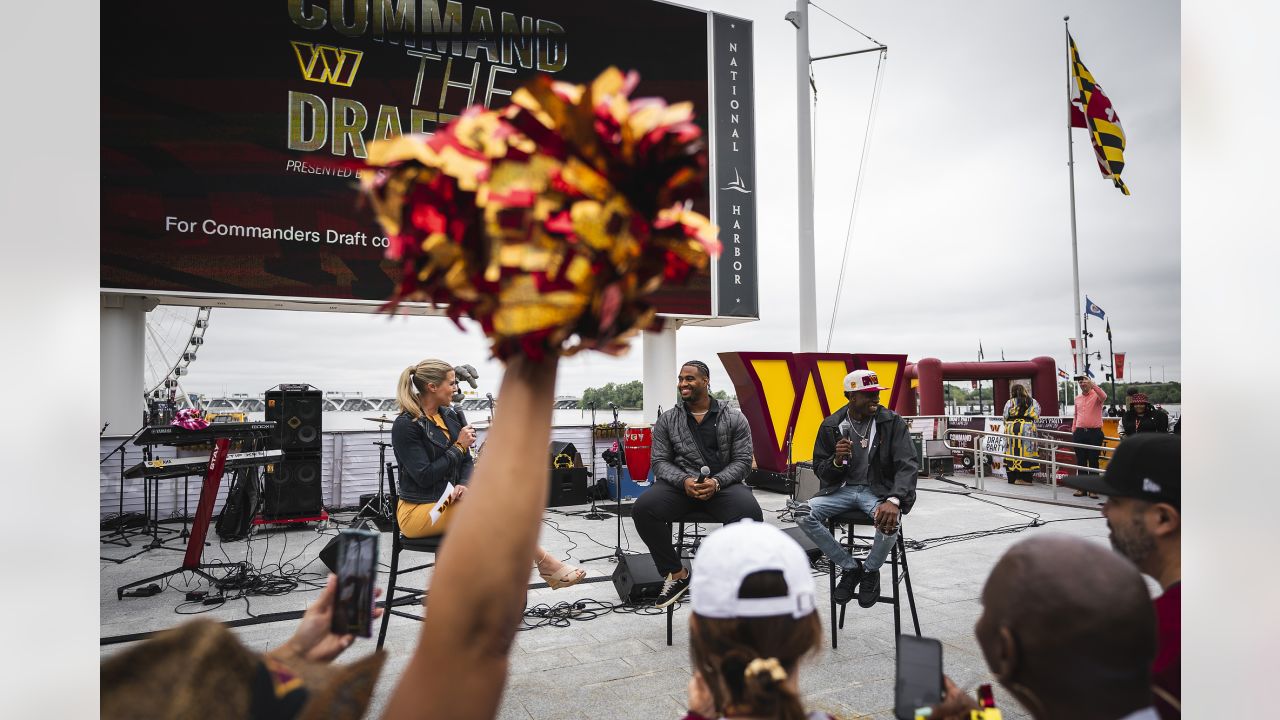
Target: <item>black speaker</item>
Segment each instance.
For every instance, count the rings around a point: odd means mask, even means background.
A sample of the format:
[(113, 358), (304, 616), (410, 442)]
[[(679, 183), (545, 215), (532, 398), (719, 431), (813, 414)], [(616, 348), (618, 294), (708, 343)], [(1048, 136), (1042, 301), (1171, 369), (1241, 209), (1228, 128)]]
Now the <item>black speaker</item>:
[(268, 466), (264, 474), (263, 493), (263, 516), (270, 519), (311, 516), (319, 515), (322, 508), (321, 471), (321, 455), (319, 451), (307, 453), (287, 453), (282, 460)]
[(549, 454), (552, 468), (580, 468), (585, 466), (579, 453), (573, 443), (564, 441), (554, 441), (550, 442)]
[(556, 468), (551, 470), (549, 495), (547, 507), (555, 507), (588, 504), (590, 500), (587, 489), (587, 470), (583, 467), (572, 467), (570, 468)]
[(803, 529), (797, 526), (782, 528), (783, 532), (797, 542), (805, 552), (811, 562), (816, 560), (822, 557), (822, 552), (803, 530)]
[(324, 565), (333, 573), (337, 573), (337, 554), (338, 550), (339, 536), (335, 535), (330, 540), (319, 553), (319, 558)]
[(282, 384), (276, 389), (268, 390), (265, 394), (264, 420), (276, 422), (275, 432), (271, 438), (272, 448), (287, 451), (320, 451), (322, 446), (323, 393), (307, 384)]
[[(612, 581), (620, 599), (627, 603), (641, 603), (658, 599), (664, 579), (659, 573), (650, 554), (625, 554), (618, 562), (612, 576)], [(690, 566), (691, 561), (686, 559), (681, 562), (686, 568)]]

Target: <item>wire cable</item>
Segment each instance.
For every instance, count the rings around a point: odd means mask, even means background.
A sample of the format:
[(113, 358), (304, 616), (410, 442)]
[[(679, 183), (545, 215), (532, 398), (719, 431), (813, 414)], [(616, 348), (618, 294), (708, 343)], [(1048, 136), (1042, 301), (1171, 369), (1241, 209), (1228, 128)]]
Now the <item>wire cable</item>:
[(823, 8), (815, 3), (811, 2), (809, 4), (835, 20), (845, 26), (861, 35), (868, 40), (877, 45), (883, 47), (885, 43), (882, 43), (863, 32), (832, 13)]
[(847, 227), (842, 259), (826, 345), (826, 351), (829, 352), (840, 307), (856, 214), (859, 205), (870, 148), (870, 138), (875, 124), (887, 55), (885, 49), (879, 52), (876, 72), (860, 156)]

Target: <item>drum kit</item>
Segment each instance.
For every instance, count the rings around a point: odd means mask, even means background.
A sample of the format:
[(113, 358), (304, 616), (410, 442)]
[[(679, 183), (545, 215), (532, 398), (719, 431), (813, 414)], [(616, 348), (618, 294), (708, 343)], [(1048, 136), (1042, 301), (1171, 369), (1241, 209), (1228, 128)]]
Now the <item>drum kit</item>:
[(379, 417), (365, 417), (364, 420), (378, 423), (379, 439), (372, 444), (378, 447), (379, 456), (378, 469), (378, 492), (362, 504), (352, 522), (353, 527), (366, 517), (372, 518), (374, 523), (381, 527), (389, 527), (391, 522), (390, 496), (385, 492), (385, 484), (386, 466), (385, 455), (386, 449), (392, 445), (382, 439), (387, 424), (393, 423), (396, 418), (388, 417), (384, 414)]

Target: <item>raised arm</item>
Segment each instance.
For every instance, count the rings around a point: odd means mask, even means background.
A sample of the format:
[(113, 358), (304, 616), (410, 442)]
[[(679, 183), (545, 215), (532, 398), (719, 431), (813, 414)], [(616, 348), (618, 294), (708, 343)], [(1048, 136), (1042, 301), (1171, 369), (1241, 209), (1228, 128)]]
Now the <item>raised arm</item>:
[(502, 403), (497, 408), (486, 442), (487, 451), (476, 465), (467, 498), (456, 510), (438, 559), (427, 600), (427, 611), (418, 645), (390, 699), (383, 717), (392, 720), (478, 720), (496, 717), (507, 675), (508, 653), (521, 616), (546, 496), (548, 475), (543, 469), (550, 432), (556, 373), (556, 359), (536, 364), (518, 357), (509, 362), (500, 388)]

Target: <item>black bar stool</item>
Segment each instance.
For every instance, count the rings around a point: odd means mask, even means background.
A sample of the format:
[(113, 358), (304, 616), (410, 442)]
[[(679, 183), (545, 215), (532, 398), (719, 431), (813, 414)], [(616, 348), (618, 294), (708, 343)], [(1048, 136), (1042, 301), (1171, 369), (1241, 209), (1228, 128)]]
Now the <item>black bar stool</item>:
[[(705, 535), (701, 533), (700, 524), (723, 524), (708, 513), (696, 511), (687, 514), (678, 521), (678, 532), (676, 542), (676, 553), (682, 562), (693, 557), (701, 540)], [(673, 614), (676, 606), (688, 597), (687, 593), (681, 602), (672, 603), (666, 607), (666, 615), (667, 645), (671, 646), (673, 642)], [(686, 533), (685, 524), (693, 525), (693, 529), (689, 546), (685, 547)], [(688, 551), (687, 557), (684, 553)]]
[[(422, 603), (428, 591), (424, 588), (397, 586), (397, 576), (402, 573), (408, 573), (433, 567), (436, 561), (408, 568), (399, 569), (399, 555), (404, 551), (429, 553), (435, 556), (445, 535), (440, 535), (427, 538), (404, 538), (400, 532), (396, 510), (398, 501), (398, 495), (394, 464), (388, 462), (386, 466), (390, 498), (392, 546), (392, 554), (385, 600), (383, 602), (384, 612), (378, 637), (377, 648), (382, 649), (390, 618), (393, 614), (419, 621), (423, 620), (423, 616), (395, 608)], [(400, 598), (396, 598), (396, 591), (404, 593)]]
[[(900, 583), (904, 583), (916, 637), (921, 635), (920, 627), (911, 583), (904, 539), (905, 533), (901, 519), (898, 525), (897, 539), (888, 557), (892, 570), (892, 582), (889, 596), (882, 593), (876, 602), (892, 604), (894, 611), (895, 638), (901, 634), (901, 611), (898, 588)], [(848, 533), (845, 542), (846, 549), (852, 554), (855, 549), (870, 548), (870, 541), (874, 540), (874, 519), (862, 511), (852, 510), (828, 519), (827, 526), (834, 538), (837, 526), (848, 525)], [(837, 622), (837, 604), (834, 597), (837, 571), (834, 562), (828, 559), (830, 587), (831, 627), (832, 649), (838, 646), (837, 630), (843, 628), (847, 604), (840, 606)], [(855, 535), (855, 525), (865, 525), (873, 528), (872, 535)], [(855, 542), (855, 540), (867, 540), (865, 544)]]

